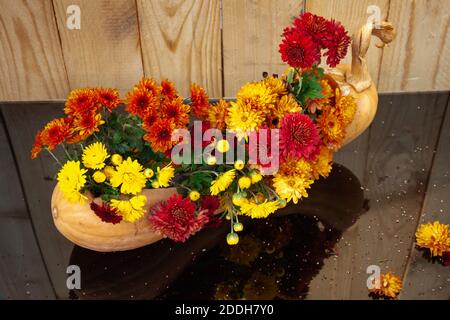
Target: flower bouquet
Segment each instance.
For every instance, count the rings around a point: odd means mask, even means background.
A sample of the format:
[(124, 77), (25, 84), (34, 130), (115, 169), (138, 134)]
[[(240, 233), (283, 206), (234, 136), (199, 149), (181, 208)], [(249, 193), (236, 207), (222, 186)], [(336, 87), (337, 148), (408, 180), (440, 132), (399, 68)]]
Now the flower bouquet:
[[(393, 29), (386, 22), (380, 30), (369, 23), (361, 29), (363, 34), (353, 46), (354, 65), (325, 70), (319, 66), (323, 54), (328, 65), (334, 68), (346, 54), (351, 40), (341, 23), (308, 13), (300, 15), (283, 33), (280, 48), (282, 59), (290, 65), (282, 76), (265, 76), (261, 81), (248, 83), (242, 86), (233, 101), (220, 100), (212, 103), (203, 88), (192, 84), (190, 99), (184, 100), (170, 81), (157, 82), (149, 78), (141, 79), (122, 101), (116, 89), (88, 88), (75, 90), (70, 93), (64, 107), (65, 117), (53, 120), (37, 133), (32, 152), (33, 159), (43, 150), (49, 151), (61, 167), (52, 199), (52, 212), (56, 227), (67, 238), (80, 246), (99, 251), (113, 251), (128, 250), (152, 243), (165, 237), (182, 242), (203, 228), (229, 221), (231, 227), (226, 239), (229, 246), (239, 243), (239, 233), (244, 227), (239, 217), (246, 216), (256, 219), (266, 218), (290, 203), (297, 204), (306, 197), (314, 181), (329, 174), (334, 153), (345, 143), (359, 135), (371, 122), (376, 111), (377, 95), (363, 58), (372, 32), (385, 42), (392, 40)], [(52, 150), (61, 145), (66, 159), (58, 159)]]

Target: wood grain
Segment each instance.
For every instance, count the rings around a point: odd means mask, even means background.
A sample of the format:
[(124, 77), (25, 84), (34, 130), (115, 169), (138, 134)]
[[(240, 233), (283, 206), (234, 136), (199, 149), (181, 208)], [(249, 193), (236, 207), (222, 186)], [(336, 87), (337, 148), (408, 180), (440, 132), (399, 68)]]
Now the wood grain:
[(303, 6), (302, 1), (294, 0), (273, 1), (269, 0), (223, 0), (222, 4), (223, 16), (223, 45), (224, 67), (224, 96), (235, 96), (240, 86), (248, 82), (262, 79), (262, 72), (282, 74), (288, 67), (281, 59), (278, 49), (282, 32), (284, 28), (292, 23), (293, 18), (301, 12)]
[(46, 269), (35, 238), (21, 186), (17, 170), (3, 123), (0, 121), (0, 170), (2, 174), (0, 181), (0, 193), (2, 198), (0, 210), (0, 299), (49, 299), (55, 297)]
[[(134, 0), (117, 0), (113, 1), (101, 0), (94, 1), (82, 0), (54, 0), (55, 13), (61, 38), (61, 42), (67, 69), (68, 77), (71, 89), (80, 87), (99, 86), (116, 88), (123, 94), (131, 89), (133, 85), (142, 77), (143, 73), (136, 6)], [(69, 5), (79, 5), (81, 12), (81, 29), (69, 30), (66, 25), (67, 14), (66, 10)]]
[[(423, 205), (420, 219), (420, 223), (429, 223), (437, 220), (446, 224), (450, 224), (450, 205), (448, 197), (450, 193), (450, 171), (448, 163), (450, 158), (450, 111), (448, 106), (440, 136), (439, 143), (437, 147)], [(405, 274), (404, 281), (404, 288), (400, 297), (403, 299), (450, 299), (450, 268), (444, 266), (437, 261), (432, 262), (423, 256), (423, 252), (412, 246), (411, 259)]]
[(449, 90), (450, 80), (449, 68), (450, 64), (450, 1), (410, 0), (408, 1), (390, 1), (389, 19), (397, 28), (397, 37), (383, 56), (380, 72), (380, 81), (379, 86), (381, 91), (416, 91), (439, 90)]
[(51, 0), (34, 1), (24, 0), (2, 0), (0, 14), (0, 101), (11, 100), (46, 100), (63, 98), (68, 90), (68, 84), (53, 11)]
[(11, 142), (23, 183), (24, 191), (29, 207), (38, 242), (58, 298), (68, 298), (68, 291), (66, 284), (67, 275), (66, 270), (73, 245), (57, 231), (53, 223), (50, 206), (51, 194), (55, 184), (54, 177), (58, 169), (53, 159), (44, 153), (35, 160), (30, 160), (30, 151), (36, 132), (52, 119), (62, 115), (63, 103), (45, 103), (28, 103), (11, 105), (7, 104), (0, 105), (4, 115), (6, 126), (11, 138)]
[(369, 132), (367, 163), (363, 184), (370, 208), (354, 225), (346, 231), (335, 249), (336, 255), (329, 258), (321, 272), (311, 283), (310, 298), (333, 299), (368, 299), (368, 293), (366, 285), (366, 268), (370, 265), (379, 265), (382, 272), (391, 271), (402, 277), (409, 257), (412, 238), (420, 215), (425, 188), (432, 160), (434, 146), (438, 138), (440, 125), (446, 105), (447, 94), (414, 94), (397, 96), (381, 96), (379, 110)]
[(164, 0), (151, 1), (137, 0), (144, 68), (145, 75), (160, 80), (167, 78), (174, 82), (182, 95), (188, 96), (190, 83), (194, 82), (206, 88), (210, 97), (222, 97), (221, 37), (220, 32), (220, 0), (189, 0), (185, 1), (177, 0), (168, 1)]
[[(329, 19), (331, 18), (341, 22), (351, 36), (360, 29), (359, 28), (365, 24), (369, 16), (367, 13), (367, 9), (369, 5), (375, 5), (380, 8), (381, 16), (381, 20), (383, 21), (387, 19), (389, 8), (389, 0), (378, 0), (374, 1), (370, 0), (341, 0), (337, 1), (321, 0), (314, 0), (312, 1), (306, 1), (306, 10), (325, 17)], [(367, 53), (367, 58), (370, 74), (375, 84), (378, 84), (378, 77), (381, 60), (384, 50), (389, 50), (389, 48), (381, 49), (377, 48), (375, 45), (379, 39), (373, 38), (372, 44)], [(347, 55), (340, 63), (351, 64), (351, 48), (350, 46)]]

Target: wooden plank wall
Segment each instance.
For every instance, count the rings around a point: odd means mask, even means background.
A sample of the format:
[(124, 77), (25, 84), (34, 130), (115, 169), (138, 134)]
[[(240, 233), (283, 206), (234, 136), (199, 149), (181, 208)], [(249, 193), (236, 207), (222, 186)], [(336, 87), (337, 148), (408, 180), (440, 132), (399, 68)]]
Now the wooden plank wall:
[[(383, 49), (371, 47), (368, 54), (371, 73), (381, 92), (450, 90), (450, 2), (437, 0), (408, 0), (400, 1), (378, 0), (191, 0), (184, 1), (148, 0), (0, 0), (0, 101), (65, 99), (70, 89), (86, 86), (112, 86), (124, 93), (143, 75), (152, 76), (157, 79), (170, 78), (178, 85), (182, 94), (187, 95), (190, 82), (196, 82), (206, 87), (211, 97), (234, 96), (238, 87), (248, 81), (260, 79), (262, 72), (281, 73), (285, 67), (278, 54), (279, 37), (284, 27), (303, 9), (341, 21), (352, 34), (367, 18), (367, 5), (378, 5), (381, 11), (381, 18), (392, 21), (398, 30), (398, 37), (392, 45)], [(81, 30), (70, 30), (66, 27), (67, 5), (79, 5), (81, 12)]]

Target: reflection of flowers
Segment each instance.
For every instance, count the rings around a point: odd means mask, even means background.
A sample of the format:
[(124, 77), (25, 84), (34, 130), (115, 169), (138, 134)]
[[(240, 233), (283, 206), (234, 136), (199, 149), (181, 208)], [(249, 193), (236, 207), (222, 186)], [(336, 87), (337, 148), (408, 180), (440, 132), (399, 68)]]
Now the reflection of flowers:
[(232, 292), (235, 288), (235, 285), (233, 284), (223, 282), (218, 284), (215, 291), (214, 298), (216, 300), (232, 300)]
[(239, 243), (239, 246), (232, 246), (227, 247), (227, 254), (226, 259), (234, 263), (247, 266), (250, 266), (251, 263), (257, 259), (260, 253), (262, 248), (262, 241), (253, 236), (247, 235), (242, 238)]
[(397, 296), (400, 292), (402, 288), (402, 283), (401, 278), (395, 275), (390, 272), (388, 272), (388, 273), (380, 275), (380, 284), (379, 288), (377, 288), (369, 289), (369, 291), (379, 296), (382, 296), (390, 298), (396, 298)]
[(278, 294), (278, 287), (276, 282), (276, 278), (266, 275), (260, 272), (255, 272), (247, 282), (244, 287), (243, 292), (243, 298), (249, 300), (271, 300), (275, 298)]

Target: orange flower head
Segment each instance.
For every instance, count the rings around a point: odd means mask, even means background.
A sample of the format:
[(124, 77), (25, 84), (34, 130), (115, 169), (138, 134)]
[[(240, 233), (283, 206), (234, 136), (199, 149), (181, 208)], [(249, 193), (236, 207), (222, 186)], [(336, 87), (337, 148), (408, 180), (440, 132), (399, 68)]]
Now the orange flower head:
[(158, 152), (165, 152), (171, 149), (174, 144), (174, 141), (172, 141), (172, 134), (176, 127), (174, 122), (168, 119), (161, 118), (157, 119), (149, 129), (147, 134), (144, 136), (144, 140), (149, 142), (153, 151)]
[(80, 136), (87, 137), (91, 135), (95, 132), (99, 132), (99, 126), (105, 123), (102, 119), (101, 114), (97, 114), (94, 112), (90, 112), (92, 113), (85, 114), (81, 117), (75, 119), (74, 124), (75, 130), (79, 132), (78, 133)]
[(176, 99), (168, 100), (163, 102), (161, 106), (161, 112), (163, 117), (168, 119), (174, 122), (177, 128), (182, 128), (186, 126), (189, 122), (189, 116), (190, 106), (183, 104), (181, 97)]
[(369, 291), (379, 296), (395, 299), (400, 292), (402, 288), (402, 282), (401, 278), (395, 275), (390, 272), (380, 274), (380, 282), (378, 288), (369, 289)]
[(146, 131), (150, 131), (150, 129), (152, 126), (160, 117), (156, 110), (154, 109), (148, 109), (143, 118), (142, 123), (142, 128)]
[(44, 128), (41, 134), (41, 140), (42, 144), (48, 146), (49, 150), (53, 150), (56, 146), (63, 142), (70, 136), (72, 132), (71, 123), (69, 119), (65, 118), (58, 118), (49, 122)]
[(340, 117), (342, 118), (345, 125), (349, 125), (353, 120), (356, 112), (357, 107), (356, 102), (354, 97), (350, 96), (342, 96), (339, 89), (337, 87), (336, 92), (336, 109), (339, 114)]
[(194, 115), (203, 120), (205, 120), (208, 118), (209, 100), (208, 95), (207, 95), (205, 90), (201, 87), (196, 84), (192, 84), (191, 87), (191, 94), (192, 110)]
[(85, 113), (89, 113), (97, 109), (96, 101), (97, 102), (95, 91), (89, 88), (83, 88), (81, 89), (77, 89), (70, 92), (67, 100), (65, 104), (64, 113), (70, 117), (78, 117)]
[(143, 78), (134, 88), (141, 89), (148, 92), (154, 97), (159, 97), (159, 96), (161, 93), (161, 87), (158, 85), (156, 83), (153, 79), (149, 78)]
[(119, 92), (115, 89), (107, 88), (99, 88), (94, 90), (97, 96), (97, 101), (103, 106), (109, 110), (110, 112), (121, 104), (121, 100), (119, 96)]
[(35, 159), (40, 153), (42, 151), (43, 145), (42, 135), (42, 131), (38, 131), (38, 132), (35, 137), (31, 152), (31, 159)]
[(339, 149), (345, 137), (346, 132), (344, 123), (342, 119), (338, 115), (334, 108), (328, 108), (322, 113), (318, 119), (318, 124), (321, 130), (322, 136), (325, 143), (330, 149), (335, 150)]
[(208, 119), (210, 123), (212, 128), (216, 128), (220, 130), (221, 130), (225, 129), (226, 125), (225, 121), (230, 103), (222, 99), (220, 99), (220, 100), (209, 108), (208, 115)]
[(176, 89), (173, 83), (170, 81), (166, 79), (161, 82), (161, 94), (167, 98), (168, 99), (174, 99), (178, 97), (178, 94)]
[(138, 115), (139, 117), (143, 118), (150, 108), (156, 110), (159, 106), (158, 96), (153, 95), (151, 92), (144, 89), (135, 87), (132, 91), (127, 94), (127, 104), (126, 111), (134, 115)]

